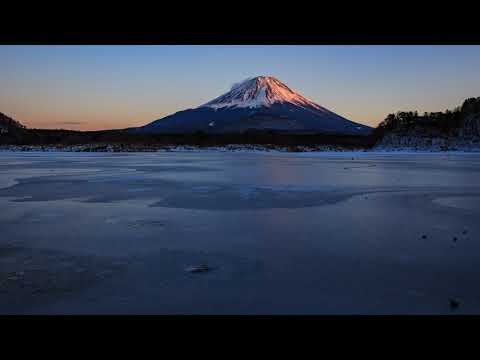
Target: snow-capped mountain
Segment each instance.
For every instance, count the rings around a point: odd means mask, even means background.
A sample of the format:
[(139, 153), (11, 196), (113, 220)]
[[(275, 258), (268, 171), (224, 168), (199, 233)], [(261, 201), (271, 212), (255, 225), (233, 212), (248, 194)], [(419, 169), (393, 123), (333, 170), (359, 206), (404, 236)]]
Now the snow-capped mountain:
[(292, 90), (279, 80), (273, 77), (259, 76), (234, 85), (229, 92), (201, 106), (211, 107), (217, 109), (226, 107), (249, 108), (269, 107), (275, 103), (289, 103), (303, 107), (310, 107), (322, 111), (329, 111), (325, 109)]
[(350, 121), (334, 113), (310, 100), (293, 90), (276, 78), (268, 76), (258, 76), (233, 85), (230, 91), (194, 109), (184, 110), (155, 121), (133, 131), (159, 133), (180, 133), (201, 131), (212, 133), (234, 133), (243, 132), (250, 129), (263, 130), (271, 130), (296, 133), (318, 133), (357, 134), (362, 135), (370, 133), (370, 127)]

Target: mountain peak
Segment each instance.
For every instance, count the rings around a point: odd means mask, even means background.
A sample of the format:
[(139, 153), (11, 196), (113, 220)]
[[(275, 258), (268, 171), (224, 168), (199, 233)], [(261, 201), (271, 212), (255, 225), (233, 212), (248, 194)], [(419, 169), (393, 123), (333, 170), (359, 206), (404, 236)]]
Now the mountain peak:
[(297, 92), (293, 90), (276, 78), (272, 76), (257, 76), (240, 82), (233, 85), (230, 91), (211, 101), (200, 107), (208, 107), (216, 109), (223, 108), (248, 108), (269, 107), (275, 103), (287, 103), (306, 108), (312, 108), (318, 111), (328, 111), (319, 105), (309, 100)]
[(234, 84), (228, 92), (205, 104), (196, 108), (184, 110), (157, 120), (137, 130), (138, 131), (157, 133), (191, 133), (199, 131), (210, 133), (242, 133), (251, 129), (297, 133), (355, 134), (361, 135), (370, 133), (371, 129), (367, 126), (353, 122), (322, 107), (293, 90), (278, 79), (272, 76), (256, 76)]

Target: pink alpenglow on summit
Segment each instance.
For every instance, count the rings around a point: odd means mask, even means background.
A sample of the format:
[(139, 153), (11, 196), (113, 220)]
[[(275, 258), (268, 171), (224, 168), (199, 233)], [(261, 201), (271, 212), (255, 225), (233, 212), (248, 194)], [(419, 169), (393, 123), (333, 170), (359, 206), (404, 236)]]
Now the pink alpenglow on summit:
[(215, 133), (240, 133), (250, 130), (270, 131), (294, 133), (350, 135), (368, 135), (372, 129), (367, 126), (351, 121), (319, 105), (293, 90), (276, 78), (268, 76), (258, 76), (236, 84), (226, 93), (196, 108), (184, 110), (155, 121), (145, 126), (130, 130), (136, 132), (159, 133), (192, 133), (196, 132)]
[(232, 87), (231, 91), (201, 106), (204, 107), (218, 108), (229, 107), (257, 108), (259, 107), (268, 107), (275, 103), (289, 103), (304, 107), (311, 107), (321, 111), (328, 111), (328, 110), (302, 96), (302, 95), (294, 91), (276, 78), (267, 76), (260, 76), (255, 78), (249, 79), (237, 84)]

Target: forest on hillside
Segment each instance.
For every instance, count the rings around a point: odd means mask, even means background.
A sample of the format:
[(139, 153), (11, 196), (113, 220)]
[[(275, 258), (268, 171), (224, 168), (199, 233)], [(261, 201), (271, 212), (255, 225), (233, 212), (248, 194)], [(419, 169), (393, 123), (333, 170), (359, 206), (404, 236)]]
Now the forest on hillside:
[(447, 110), (444, 112), (432, 112), (419, 115), (418, 111), (398, 112), (395, 114), (389, 114), (377, 127), (374, 132), (377, 138), (382, 138), (387, 132), (406, 132), (410, 130), (422, 128), (439, 134), (455, 136), (464, 134), (473, 135), (480, 135), (479, 129), (477, 125), (480, 118), (480, 97), (475, 98), (470, 98), (464, 101), (462, 105), (452, 110)]

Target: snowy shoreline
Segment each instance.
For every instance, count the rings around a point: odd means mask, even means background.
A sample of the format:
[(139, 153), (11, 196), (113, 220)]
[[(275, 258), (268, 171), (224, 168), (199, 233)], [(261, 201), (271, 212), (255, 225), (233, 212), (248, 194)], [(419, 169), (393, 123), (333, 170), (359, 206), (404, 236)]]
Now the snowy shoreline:
[(167, 152), (200, 153), (206, 152), (249, 153), (285, 153), (308, 154), (380, 154), (378, 155), (396, 154), (400, 155), (405, 154), (480, 154), (480, 148), (439, 150), (438, 148), (426, 149), (398, 148), (391, 148), (377, 147), (369, 149), (362, 148), (356, 149), (349, 149), (332, 146), (314, 146), (316, 147), (302, 146), (286, 147), (266, 145), (235, 145), (212, 147), (182, 146), (165, 146), (160, 148), (150, 147), (130, 147), (120, 148), (109, 145), (103, 146), (82, 145), (57, 147), (55, 146), (32, 146), (28, 145), (22, 146), (0, 146), (0, 153), (19, 152), (33, 152), (37, 153), (52, 152), (58, 153), (65, 152), (79, 152), (86, 153), (90, 152), (101, 153), (126, 153)]
[(330, 145), (308, 146), (289, 146), (267, 145), (234, 144), (222, 146), (205, 146), (205, 147), (185, 145), (165, 146), (138, 146), (132, 145), (126, 146), (122, 146), (107, 144), (87, 144), (83, 145), (61, 146), (12, 145), (0, 146), (0, 152), (94, 152), (283, 152), (294, 152), (298, 153), (305, 152), (349, 152), (354, 151), (356, 152), (367, 151), (361, 148), (355, 149), (348, 149), (337, 146)]

